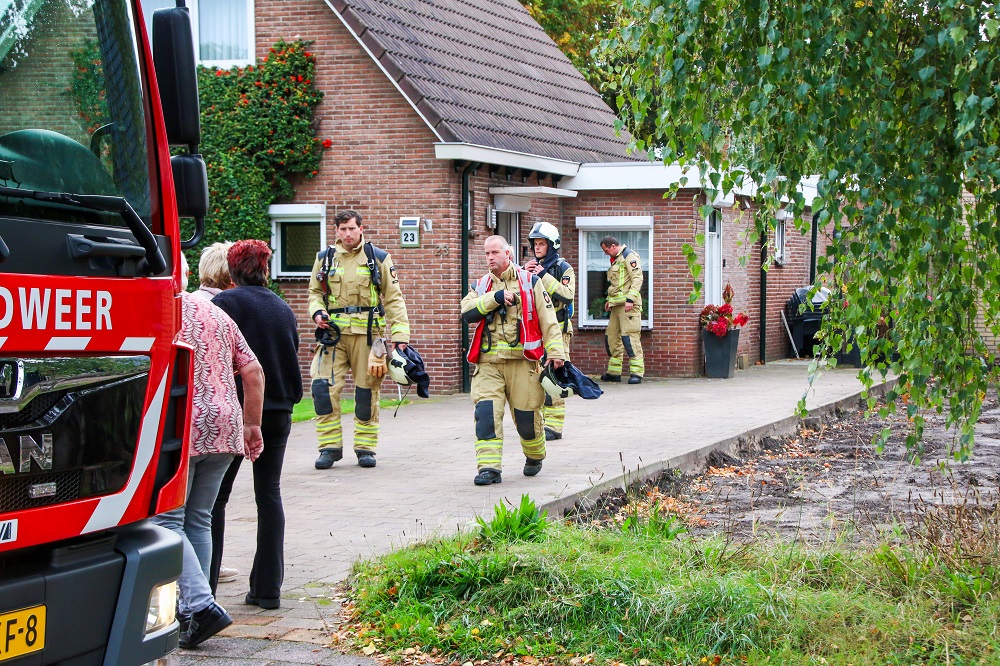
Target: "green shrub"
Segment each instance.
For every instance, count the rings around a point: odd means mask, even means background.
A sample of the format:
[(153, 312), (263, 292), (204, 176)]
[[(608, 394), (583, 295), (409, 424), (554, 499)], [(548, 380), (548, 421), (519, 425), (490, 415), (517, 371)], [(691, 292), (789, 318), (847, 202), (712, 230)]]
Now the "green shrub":
[[(189, 263), (195, 274), (201, 247), (215, 242), (254, 238), (270, 243), (271, 225), (267, 208), (276, 201), (291, 199), (295, 193), (294, 183), (299, 179), (317, 175), (323, 150), (331, 144), (316, 137), (313, 112), (324, 94), (313, 86), (316, 62), (307, 42), (277, 41), (265, 58), (254, 65), (227, 70), (199, 67), (198, 74), (201, 109), (202, 139), (200, 150), (207, 164), (210, 190), (210, 207), (202, 243), (188, 252)], [(184, 232), (189, 235), (193, 225), (184, 223)]]
[(483, 540), (492, 544), (521, 541), (528, 542), (538, 542), (544, 539), (547, 525), (546, 518), (546, 512), (539, 512), (534, 503), (526, 493), (521, 498), (520, 505), (515, 508), (510, 508), (502, 501), (495, 506), (493, 519), (488, 522), (481, 517), (477, 517), (476, 521), (480, 529), (480, 535)]

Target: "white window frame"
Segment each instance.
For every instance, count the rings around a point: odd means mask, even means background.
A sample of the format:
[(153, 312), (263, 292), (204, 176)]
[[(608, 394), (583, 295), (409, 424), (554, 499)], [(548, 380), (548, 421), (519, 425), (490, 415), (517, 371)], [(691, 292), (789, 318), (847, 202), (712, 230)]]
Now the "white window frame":
[[(713, 208), (712, 212), (705, 218), (705, 242), (703, 287), (705, 304), (722, 305), (722, 248), (723, 218), (722, 211), (718, 208)], [(711, 231), (714, 218), (716, 231)]]
[(776, 265), (781, 266), (785, 265), (789, 261), (787, 241), (787, 220), (792, 219), (792, 214), (784, 210), (779, 210), (775, 217), (773, 260)]
[(592, 319), (587, 311), (588, 276), (586, 246), (586, 233), (603, 231), (608, 235), (614, 235), (620, 231), (647, 231), (649, 235), (649, 253), (648, 262), (645, 266), (649, 279), (647, 306), (647, 319), (641, 319), (642, 329), (651, 329), (654, 318), (654, 311), (652, 282), (654, 277), (653, 258), (654, 239), (653, 216), (598, 216), (594, 217), (576, 217), (576, 227), (578, 231), (578, 268), (577, 272), (578, 292), (576, 301), (577, 323), (579, 328), (607, 328), (608, 320)]
[[(197, 63), (208, 68), (222, 69), (227, 70), (237, 66), (244, 67), (256, 63), (255, 11), (255, 0), (246, 0), (247, 6), (246, 24), (248, 44), (248, 53), (246, 59), (221, 60), (202, 60), (200, 56), (199, 5), (200, 0), (187, 0), (186, 5), (188, 6), (191, 19), (193, 38)], [(152, 35), (148, 34), (148, 38), (152, 41)], [(146, 18), (151, 21), (151, 16)]]
[(269, 206), (269, 216), (271, 220), (271, 245), (274, 249), (271, 265), (271, 276), (276, 279), (301, 278), (311, 278), (311, 271), (280, 271), (281, 259), (283, 250), (281, 244), (281, 226), (285, 224), (319, 224), (320, 232), (320, 247), (316, 248), (317, 253), (327, 246), (326, 229), (326, 204), (274, 204)]

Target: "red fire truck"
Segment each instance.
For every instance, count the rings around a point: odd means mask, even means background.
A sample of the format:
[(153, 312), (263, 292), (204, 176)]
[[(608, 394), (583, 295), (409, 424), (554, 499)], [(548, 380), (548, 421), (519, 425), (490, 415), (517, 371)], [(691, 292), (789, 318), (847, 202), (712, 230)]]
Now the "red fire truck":
[[(150, 523), (148, 517), (180, 506), (186, 492), (190, 366), (190, 351), (175, 343), (179, 322), (180, 249), (197, 243), (208, 200), (205, 166), (197, 152), (200, 132), (191, 23), (185, 7), (156, 10), (151, 50), (138, 0), (0, 0), (0, 664), (142, 664), (160, 659), (177, 645), (176, 582), (181, 570), (181, 546), (176, 535)], [(194, 237), (181, 240), (178, 217), (196, 218)]]

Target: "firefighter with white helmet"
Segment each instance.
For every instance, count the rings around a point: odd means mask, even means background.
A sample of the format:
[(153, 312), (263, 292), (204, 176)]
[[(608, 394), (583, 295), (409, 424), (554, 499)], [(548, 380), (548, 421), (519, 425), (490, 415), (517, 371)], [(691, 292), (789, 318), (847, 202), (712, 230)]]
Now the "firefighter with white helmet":
[(463, 321), (477, 325), (468, 352), (468, 361), (474, 365), (472, 380), (472, 398), (475, 404), (476, 454), (478, 474), (473, 481), (477, 486), (501, 483), (504, 409), (508, 402), (526, 460), (523, 472), (527, 476), (534, 476), (540, 472), (546, 453), (546, 442), (541, 411), (545, 394), (538, 376), (540, 362), (562, 367), (564, 358), (561, 333), (551, 298), (539, 278), (513, 262), (511, 248), (502, 236), (492, 236), (486, 239), (484, 246), (489, 272), (478, 280), (461, 305)]
[[(575, 283), (575, 272), (568, 262), (560, 256), (561, 239), (558, 229), (548, 222), (539, 222), (534, 224), (528, 235), (529, 240), (532, 244), (534, 258), (525, 264), (525, 269), (537, 276), (541, 279), (544, 288), (551, 297), (562, 335), (564, 356), (566, 360), (570, 360), (570, 348), (573, 332), (571, 320), (574, 309)], [(565, 399), (546, 395), (543, 411), (546, 440), (557, 440), (562, 438), (565, 418)]]

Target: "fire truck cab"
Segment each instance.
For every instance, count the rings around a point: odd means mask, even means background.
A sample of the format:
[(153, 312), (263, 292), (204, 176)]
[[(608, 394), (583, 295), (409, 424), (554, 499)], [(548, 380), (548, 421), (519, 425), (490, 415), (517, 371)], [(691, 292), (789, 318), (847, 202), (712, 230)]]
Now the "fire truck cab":
[[(155, 11), (151, 50), (139, 4), (134, 0), (0, 0), (0, 664), (136, 665), (156, 661), (177, 646), (176, 597), (182, 557), (179, 537), (146, 519), (184, 503), (187, 478), (190, 351), (174, 341), (180, 324), (180, 250), (197, 242), (208, 199), (204, 164), (197, 152), (200, 133), (194, 52), (189, 15), (183, 6)], [(181, 239), (178, 217), (195, 218), (193, 238)], [(170, 146), (187, 147), (172, 158)]]

